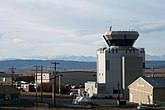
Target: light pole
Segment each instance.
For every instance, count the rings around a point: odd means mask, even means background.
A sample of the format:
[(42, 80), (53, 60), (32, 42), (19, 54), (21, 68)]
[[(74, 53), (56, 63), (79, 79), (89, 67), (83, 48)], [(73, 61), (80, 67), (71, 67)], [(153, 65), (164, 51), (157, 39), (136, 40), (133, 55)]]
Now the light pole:
[(41, 96), (41, 102), (42, 102), (43, 90), (43, 80), (42, 82), (43, 78), (43, 66), (41, 64), (41, 84), (40, 88)]
[(64, 75), (59, 75), (59, 96), (61, 93), (61, 77)]

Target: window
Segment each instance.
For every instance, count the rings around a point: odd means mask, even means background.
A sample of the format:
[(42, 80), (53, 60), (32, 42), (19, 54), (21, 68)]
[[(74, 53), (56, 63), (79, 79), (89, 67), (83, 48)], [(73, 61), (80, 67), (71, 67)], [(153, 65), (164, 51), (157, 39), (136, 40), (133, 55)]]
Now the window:
[(118, 90), (120, 95), (121, 91), (121, 90), (114, 89), (113, 92), (113, 94), (118, 94)]
[(143, 63), (143, 68), (145, 68), (145, 63)]
[(106, 70), (110, 70), (110, 61), (108, 60), (106, 60)]

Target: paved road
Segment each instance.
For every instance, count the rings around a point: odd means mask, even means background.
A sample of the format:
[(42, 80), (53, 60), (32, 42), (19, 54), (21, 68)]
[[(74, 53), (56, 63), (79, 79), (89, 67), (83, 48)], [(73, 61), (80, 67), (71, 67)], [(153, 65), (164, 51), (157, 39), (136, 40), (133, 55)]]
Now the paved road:
[[(68, 105), (72, 104), (72, 98), (64, 97), (66, 98), (61, 98), (57, 97), (56, 100), (56, 104), (59, 105)], [(21, 99), (22, 103), (35, 103), (36, 101), (36, 97), (32, 96), (21, 96)], [(46, 103), (50, 105), (54, 104), (53, 103), (52, 98), (45, 98), (45, 96), (42, 100), (42, 103)], [(41, 102), (41, 98), (39, 96), (37, 102)]]
[[(91, 99), (92, 101), (93, 102), (98, 105), (103, 106), (116, 106), (117, 105), (116, 100), (112, 99)], [(61, 106), (65, 106), (72, 105), (72, 100), (74, 100), (70, 97), (64, 97), (66, 96), (62, 97), (56, 97), (56, 104)], [(21, 96), (22, 101), (28, 103), (34, 103), (36, 101), (36, 97), (32, 96)], [(52, 98), (50, 97), (48, 98), (43, 98), (42, 102), (45, 103), (49, 104), (51, 107), (53, 105)], [(41, 100), (39, 96), (38, 98), (38, 102), (41, 102)]]
[[(49, 110), (47, 109), (54, 110), (60, 110), (58, 109), (63, 110), (68, 109), (69, 106), (70, 110), (76, 109), (80, 109), (81, 105), (79, 106), (80, 105), (76, 106), (78, 105), (72, 105), (72, 99), (73, 98), (64, 96), (62, 97), (57, 97), (56, 102), (57, 106), (62, 106), (60, 107), (50, 107), (51, 104), (52, 106), (52, 101), (51, 97), (48, 98), (44, 97), (43, 99), (43, 103), (36, 104), (37, 106), (35, 107), (34, 105), (35, 103), (34, 102), (36, 101), (36, 97), (34, 95), (32, 96), (25, 95), (21, 96), (21, 101), (22, 105), (21, 105), (16, 108), (11, 106), (12, 107), (4, 106), (0, 107), (0, 109), (6, 109), (4, 110), (12, 109), (14, 110), (19, 109), (21, 110), (26, 108), (26, 110), (30, 110), (28, 109), (34, 110), (30, 108), (36, 108), (34, 109), (36, 110), (40, 110), (42, 107), (42, 110)], [(116, 100), (112, 99), (92, 99), (92, 101), (96, 104), (100, 105), (100, 107), (96, 106), (91, 110), (95, 110), (93, 109), (98, 110), (102, 109), (105, 110), (111, 109), (118, 110), (125, 110), (123, 109), (132, 110), (136, 110), (136, 108), (137, 106), (129, 104), (129, 102), (127, 106), (116, 107), (117, 103), (116, 105)], [(90, 110), (92, 108), (89, 106), (81, 106), (83, 107), (82, 109), (89, 109), (87, 107), (89, 107)], [(164, 110), (164, 108), (153, 108), (159, 110)], [(38, 101), (40, 101), (40, 97), (38, 97)], [(84, 107), (85, 107), (87, 108), (85, 108)]]

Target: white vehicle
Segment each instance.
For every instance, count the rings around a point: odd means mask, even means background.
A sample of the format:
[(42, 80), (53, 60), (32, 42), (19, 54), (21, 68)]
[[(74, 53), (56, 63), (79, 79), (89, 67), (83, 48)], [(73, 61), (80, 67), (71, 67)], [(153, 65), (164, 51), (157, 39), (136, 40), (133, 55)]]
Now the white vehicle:
[(78, 95), (78, 93), (76, 92), (72, 92), (71, 91), (70, 96), (75, 97), (79, 96)]
[(147, 105), (143, 105), (142, 103), (139, 103), (139, 105), (137, 107), (138, 110), (147, 110), (152, 108), (145, 106)]
[(87, 97), (77, 96), (72, 102), (73, 104), (80, 105), (87, 105), (91, 103), (91, 100), (86, 98)]

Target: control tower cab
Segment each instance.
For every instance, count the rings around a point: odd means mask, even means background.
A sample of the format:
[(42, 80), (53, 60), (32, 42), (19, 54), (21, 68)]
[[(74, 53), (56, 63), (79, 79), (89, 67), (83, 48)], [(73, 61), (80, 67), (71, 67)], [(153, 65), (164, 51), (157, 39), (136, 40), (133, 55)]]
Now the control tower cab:
[(110, 46), (131, 46), (131, 48), (138, 37), (139, 35), (140, 34), (136, 31), (107, 31), (103, 36), (103, 37), (110, 48)]

